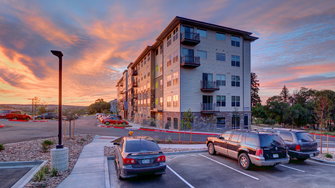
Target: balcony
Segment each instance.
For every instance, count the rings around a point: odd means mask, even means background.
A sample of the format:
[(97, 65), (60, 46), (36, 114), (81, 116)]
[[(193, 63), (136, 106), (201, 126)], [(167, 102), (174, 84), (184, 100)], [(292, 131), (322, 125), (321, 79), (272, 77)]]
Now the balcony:
[(200, 37), (199, 33), (191, 32), (183, 32), (185, 33), (181, 33), (181, 43), (185, 45), (195, 46), (196, 45), (200, 43)]
[(137, 76), (138, 75), (138, 71), (137, 70), (133, 70), (132, 75), (133, 76)]
[(132, 87), (138, 87), (138, 85), (137, 81), (133, 82), (132, 83)]
[(195, 68), (200, 66), (200, 57), (194, 56), (185, 56), (181, 57), (181, 66), (187, 68)]
[(219, 111), (220, 110), (217, 110), (215, 103), (201, 103), (201, 113), (206, 114), (212, 114)]
[(206, 92), (212, 92), (220, 89), (218, 88), (220, 87), (218, 87), (216, 82), (214, 81), (201, 81), (201, 91)]

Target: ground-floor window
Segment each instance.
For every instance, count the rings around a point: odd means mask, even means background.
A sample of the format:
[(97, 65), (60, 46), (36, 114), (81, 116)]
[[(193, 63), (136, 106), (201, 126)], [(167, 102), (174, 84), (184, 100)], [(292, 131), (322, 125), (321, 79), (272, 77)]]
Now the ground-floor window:
[(225, 117), (217, 117), (217, 128), (224, 128), (225, 126)]
[(248, 123), (249, 125), (248, 120), (248, 116), (246, 113), (244, 116), (244, 128), (248, 129), (246, 128), (248, 128)]
[(172, 122), (171, 117), (167, 117), (167, 122), (165, 126), (166, 129), (169, 129), (171, 126), (171, 120)]
[(174, 118), (173, 121), (174, 129), (178, 129), (178, 118)]

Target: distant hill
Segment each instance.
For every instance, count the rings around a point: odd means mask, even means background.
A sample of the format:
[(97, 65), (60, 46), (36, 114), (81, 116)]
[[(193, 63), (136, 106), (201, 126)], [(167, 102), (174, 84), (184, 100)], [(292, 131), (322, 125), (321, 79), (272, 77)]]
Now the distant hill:
[[(26, 113), (31, 113), (31, 108), (32, 108), (31, 104), (0, 104), (0, 110), (18, 110), (22, 111)], [(80, 106), (66, 105), (62, 105), (62, 108), (65, 110), (70, 109), (74, 109), (78, 110), (80, 109), (87, 108), (87, 106)], [(56, 111), (58, 109), (58, 105), (46, 105), (47, 112), (48, 111)]]

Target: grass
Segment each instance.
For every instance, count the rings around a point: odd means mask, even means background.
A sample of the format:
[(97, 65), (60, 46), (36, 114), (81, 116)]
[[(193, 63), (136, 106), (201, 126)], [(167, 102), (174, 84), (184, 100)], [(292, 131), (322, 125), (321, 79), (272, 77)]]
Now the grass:
[(46, 175), (44, 171), (42, 169), (36, 173), (34, 177), (33, 181), (38, 182), (40, 182), (44, 180)]
[(324, 131), (326, 132), (320, 131), (308, 131), (311, 133), (321, 134), (335, 136), (335, 132), (328, 132)]

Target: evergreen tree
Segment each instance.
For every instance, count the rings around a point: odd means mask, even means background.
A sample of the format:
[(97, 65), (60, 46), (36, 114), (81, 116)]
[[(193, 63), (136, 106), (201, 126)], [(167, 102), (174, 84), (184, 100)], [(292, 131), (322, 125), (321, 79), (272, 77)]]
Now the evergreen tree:
[(283, 86), (285, 87), (283, 87), (281, 92), (280, 95), (283, 102), (288, 103), (289, 101), (289, 96), (290, 98), (289, 93), (289, 91), (285, 85)]
[(259, 92), (259, 88), (260, 84), (258, 79), (257, 78), (257, 74), (255, 73), (251, 73), (251, 101), (252, 107), (255, 107), (256, 105), (261, 103), (261, 101), (260, 97), (258, 93)]

